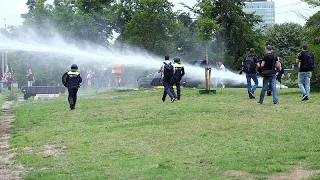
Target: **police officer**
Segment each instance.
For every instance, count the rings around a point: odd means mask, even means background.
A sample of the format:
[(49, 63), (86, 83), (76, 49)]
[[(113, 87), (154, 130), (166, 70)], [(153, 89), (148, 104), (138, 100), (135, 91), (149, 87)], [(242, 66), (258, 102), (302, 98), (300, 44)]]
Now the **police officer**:
[(82, 81), (82, 79), (79, 72), (78, 71), (78, 67), (76, 64), (72, 64), (71, 67), (71, 72), (70, 70), (67, 74), (66, 80), (66, 84), (68, 89), (69, 94), (68, 96), (68, 100), (70, 105), (70, 109), (72, 110), (76, 108), (75, 107), (77, 99), (77, 93), (80, 86), (80, 84)]
[(177, 93), (177, 100), (180, 100), (181, 96), (181, 92), (180, 83), (182, 78), (185, 74), (184, 67), (181, 63), (181, 59), (179, 57), (175, 57), (174, 60), (174, 65), (173, 65), (175, 70), (174, 73), (173, 83), (175, 83), (172, 85), (176, 85)]

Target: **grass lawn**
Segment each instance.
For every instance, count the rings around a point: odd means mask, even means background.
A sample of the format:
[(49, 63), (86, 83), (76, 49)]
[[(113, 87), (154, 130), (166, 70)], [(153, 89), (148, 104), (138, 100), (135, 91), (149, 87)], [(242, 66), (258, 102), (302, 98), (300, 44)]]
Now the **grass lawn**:
[[(245, 179), (228, 172), (233, 171), (247, 173), (253, 179), (266, 179), (278, 173), (289, 173), (300, 167), (307, 170), (320, 169), (320, 94), (312, 94), (310, 102), (301, 102), (301, 95), (298, 89), (279, 90), (279, 105), (272, 105), (272, 98), (266, 96), (264, 105), (258, 105), (256, 100), (249, 100), (245, 89), (229, 89), (219, 90), (216, 95), (200, 95), (196, 89), (183, 89), (182, 101), (173, 103), (161, 103), (162, 90), (153, 90), (127, 91), (111, 91), (90, 97), (84, 95), (79, 98), (76, 111), (69, 111), (66, 99), (59, 99), (47, 101), (29, 101), (20, 103), (15, 109), (17, 116), (10, 141), (17, 154), (13, 158), (30, 169), (25, 178), (30, 179), (187, 179)], [(318, 174), (313, 179), (320, 178)], [(261, 92), (258, 88), (257, 95)]]

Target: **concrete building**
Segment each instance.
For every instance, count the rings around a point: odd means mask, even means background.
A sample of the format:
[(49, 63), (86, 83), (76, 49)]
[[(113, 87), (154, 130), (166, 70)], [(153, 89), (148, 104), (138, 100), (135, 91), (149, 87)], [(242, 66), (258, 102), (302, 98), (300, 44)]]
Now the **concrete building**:
[(262, 27), (266, 25), (271, 25), (275, 24), (275, 2), (274, 2), (271, 0), (247, 0), (245, 3), (244, 12), (249, 13), (253, 13), (256, 15), (257, 15), (261, 16), (263, 21), (259, 26)]

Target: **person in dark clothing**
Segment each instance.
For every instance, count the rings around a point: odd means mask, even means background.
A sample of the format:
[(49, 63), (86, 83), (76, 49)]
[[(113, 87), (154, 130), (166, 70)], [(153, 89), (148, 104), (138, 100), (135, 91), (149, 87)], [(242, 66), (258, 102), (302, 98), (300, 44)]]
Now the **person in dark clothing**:
[(66, 82), (69, 94), (68, 96), (68, 100), (70, 105), (70, 109), (72, 110), (76, 108), (75, 107), (77, 99), (77, 93), (79, 88), (82, 81), (82, 79), (79, 72), (78, 71), (78, 67), (76, 64), (72, 64), (71, 67), (71, 72), (70, 70), (67, 74)]
[[(245, 57), (243, 63), (242, 62), (243, 68), (243, 70), (246, 74), (247, 83), (248, 93), (250, 99), (254, 99), (255, 98), (254, 93), (258, 86), (257, 67), (260, 67), (259, 59), (256, 57), (255, 53), (255, 49), (251, 48), (249, 51), (249, 55)], [(252, 88), (251, 83), (251, 78), (254, 82), (255, 84)]]
[(262, 69), (263, 68), (262, 72), (263, 80), (263, 86), (260, 95), (260, 99), (257, 103), (262, 104), (264, 99), (265, 93), (268, 87), (268, 83), (271, 83), (273, 94), (273, 102), (274, 104), (278, 104), (278, 93), (276, 87), (276, 74), (275, 67), (281, 70), (281, 65), (278, 59), (275, 55), (272, 54), (272, 50), (271, 46), (267, 46), (266, 49), (266, 54), (262, 60), (261, 65)]
[(173, 85), (176, 85), (177, 93), (177, 100), (180, 100), (181, 98), (181, 88), (180, 83), (182, 78), (185, 74), (184, 66), (181, 63), (181, 59), (179, 57), (175, 57), (174, 60), (174, 65), (173, 63), (174, 69), (174, 74), (173, 81)]
[(34, 76), (31, 69), (29, 69), (28, 73), (27, 71), (28, 82), (28, 86), (32, 86), (34, 81)]
[(302, 101), (306, 101), (309, 100), (310, 92), (310, 82), (312, 75), (312, 70), (314, 67), (314, 56), (312, 52), (308, 50), (308, 46), (303, 44), (302, 51), (299, 53), (298, 58), (295, 62), (300, 63), (300, 68), (298, 78), (298, 84), (301, 91), (303, 95), (302, 100)]
[(165, 56), (165, 61), (164, 61), (162, 66), (161, 67), (157, 72), (162, 74), (163, 85), (164, 87), (164, 94), (163, 92), (162, 102), (165, 102), (167, 94), (171, 99), (172, 104), (176, 99), (176, 96), (173, 89), (172, 85), (174, 73), (174, 68), (172, 64), (169, 60), (169, 56)]

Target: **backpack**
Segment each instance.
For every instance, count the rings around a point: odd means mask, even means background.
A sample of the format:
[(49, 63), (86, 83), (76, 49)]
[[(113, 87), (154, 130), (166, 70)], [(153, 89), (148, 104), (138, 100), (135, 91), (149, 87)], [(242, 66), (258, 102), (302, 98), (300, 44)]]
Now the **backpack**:
[(303, 68), (308, 69), (313, 69), (315, 65), (314, 58), (314, 54), (313, 56), (312, 52), (308, 51), (305, 51), (304, 56)]
[(255, 63), (254, 58), (253, 56), (247, 56), (244, 61), (243, 68), (244, 72), (249, 73), (255, 73), (256, 71), (256, 67)]
[(174, 68), (171, 62), (170, 63), (166, 63), (164, 62), (163, 70), (164, 74), (164, 78), (172, 78), (174, 75)]

